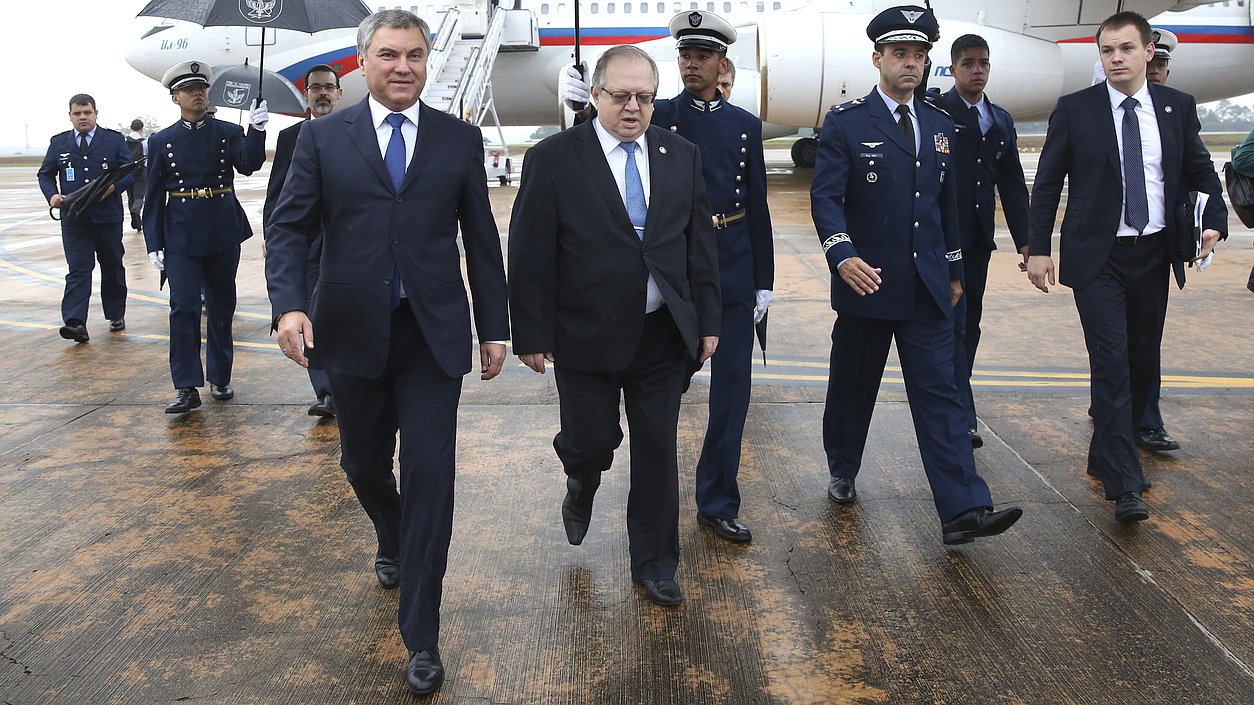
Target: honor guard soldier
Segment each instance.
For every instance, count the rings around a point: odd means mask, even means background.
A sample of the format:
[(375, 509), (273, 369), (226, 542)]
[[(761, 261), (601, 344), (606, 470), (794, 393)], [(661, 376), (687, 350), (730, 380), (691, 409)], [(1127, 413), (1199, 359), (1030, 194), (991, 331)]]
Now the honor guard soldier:
[[(125, 330), (124, 318), (127, 292), (123, 259), (122, 226), (123, 212), (120, 194), (132, 183), (133, 176), (128, 174), (117, 181), (101, 200), (76, 217), (66, 208), (60, 215), (64, 251), (68, 268), (61, 310), (64, 325), (60, 329), (61, 337), (81, 343), (88, 343), (89, 335), (86, 327), (92, 284), (92, 273), (97, 259), (101, 267), (101, 301), (105, 317), (110, 320), (110, 332)], [(132, 161), (131, 154), (121, 133), (97, 125), (98, 115), (94, 98), (85, 94), (77, 94), (69, 100), (69, 115), (74, 129), (52, 136), (46, 155), (38, 172), (38, 179), (42, 192), (52, 208), (60, 208), (65, 196), (104, 176), (110, 170)]]
[(829, 498), (840, 504), (856, 502), (855, 482), (890, 344), (895, 337), (921, 456), (942, 525), (943, 543), (958, 544), (1004, 532), (1023, 514), (1018, 507), (995, 512), (987, 484), (976, 472), (963, 409), (954, 380), (953, 308), (961, 295), (962, 266), (953, 160), (954, 123), (944, 111), (914, 97), (932, 44), (940, 35), (934, 15), (920, 6), (899, 6), (881, 12), (867, 27), (875, 48), (871, 58), (880, 75), (879, 85), (863, 98), (832, 108), (823, 123), (811, 193), (813, 218), (832, 277), (832, 307), (837, 311), (822, 432), (830, 475)]
[(1021, 269), (1025, 269), (1028, 249), (1028, 193), (1017, 147), (1017, 135), (1012, 117), (1007, 111), (990, 101), (984, 92), (991, 66), (987, 41), (974, 33), (958, 37), (951, 45), (951, 71), (956, 86), (936, 100), (936, 104), (948, 112), (954, 122), (954, 137), (951, 148), (957, 186), (958, 222), (961, 241), (963, 272), (963, 295), (955, 309), (955, 380), (964, 406), (969, 437), (973, 448), (981, 447), (970, 379), (981, 333), (980, 322), (991, 254), (994, 249), (996, 195), (1000, 194), (1004, 215), (1016, 249), (1022, 256)]
[[(678, 67), (686, 90), (675, 98), (655, 100), (652, 124), (666, 128), (698, 146), (716, 233), (722, 291), (722, 326), (718, 354), (711, 358), (709, 417), (704, 444), (696, 471), (696, 498), (699, 522), (724, 539), (735, 542), (750, 541), (752, 532), (738, 519), (740, 496), (737, 483), (743, 433), (750, 399), (754, 325), (764, 317), (772, 299), (774, 265), (772, 230), (767, 200), (761, 121), (750, 113), (725, 101), (718, 88), (719, 76), (728, 71), (727, 47), (736, 41), (737, 32), (725, 19), (711, 12), (694, 10), (677, 13), (668, 24), (678, 50)], [(571, 102), (587, 101), (588, 85), (572, 66), (562, 81), (562, 97)]]
[[(235, 395), (230, 385), (233, 354), (232, 320), (236, 304), (236, 276), (240, 255), (240, 243), (253, 235), (248, 220), (234, 193), (234, 172), (249, 176), (265, 163), (264, 129), (269, 117), (265, 101), (250, 107), (250, 128), (246, 137), (241, 127), (206, 116), (211, 72), (207, 63), (191, 61), (172, 66), (161, 78), (181, 112), (180, 120), (149, 138), (149, 168), (143, 215), (143, 232), (151, 262), (168, 277), (170, 288), (170, 367), (177, 398), (166, 409), (166, 413), (182, 413), (201, 406), (198, 389), (208, 376), (212, 397), (221, 401)], [(200, 360), (202, 290), (204, 294), (207, 348), (205, 369)]]

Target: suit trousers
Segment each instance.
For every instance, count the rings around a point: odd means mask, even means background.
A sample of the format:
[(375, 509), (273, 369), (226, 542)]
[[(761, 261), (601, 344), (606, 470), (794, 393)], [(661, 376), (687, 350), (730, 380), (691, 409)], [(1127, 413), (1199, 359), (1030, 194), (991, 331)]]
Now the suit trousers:
[[(964, 412), (954, 380), (953, 361), (953, 323), (950, 315), (941, 316), (932, 302), (918, 301), (916, 312), (931, 312), (914, 320), (881, 320), (840, 314), (834, 324), (828, 386), (823, 424), (823, 439), (831, 477), (855, 478), (859, 470), (877, 394), (892, 340), (896, 341), (912, 417), (923, 466), (929, 482), (938, 515), (943, 523), (972, 508), (993, 506), (989, 488), (976, 471)], [(926, 288), (919, 284), (920, 297), (927, 297)]]
[(618, 372), (583, 371), (561, 366), (560, 351), (556, 357), (555, 376), (558, 389), (561, 429), (552, 442), (567, 475), (580, 481), (585, 490), (599, 486), (602, 473), (611, 466), (614, 452), (623, 439), (619, 413), (620, 398), (624, 399), (630, 434), (630, 486), (627, 509), (627, 523), (632, 577), (636, 580), (673, 579), (679, 562), (678, 511), (677, 426), (682, 391), (688, 372), (689, 354), (666, 306), (647, 316), (635, 357), (627, 368)]
[[(233, 317), (236, 306), (236, 278), (241, 248), (237, 245), (226, 252), (200, 257), (165, 252), (165, 270), (170, 288), (170, 347), (169, 356), (172, 379), (175, 388), (203, 386), (206, 379), (212, 384), (225, 385), (230, 384), (233, 359)], [(200, 360), (202, 293), (207, 347), (203, 369)]]
[(983, 308), (983, 300), (986, 289), (988, 269), (991, 257), (991, 250), (963, 250), (964, 279), (963, 284), (964, 293), (954, 311), (954, 377), (964, 409), (967, 427), (977, 428), (977, 417), (970, 380), (981, 335), (980, 325)]
[[(307, 311), (312, 311), (313, 296), (319, 277), (320, 271), (318, 257), (321, 251), (320, 242), (319, 244), (317, 256), (311, 253), (310, 263), (306, 273), (306, 289), (308, 296)], [(317, 399), (321, 400), (331, 391), (330, 384), (326, 371), (310, 367), (306, 370)]]
[(754, 336), (753, 307), (745, 304), (730, 304), (722, 307), (722, 325), (717, 354), (709, 360), (711, 372), (709, 399), (709, 418), (702, 451), (696, 469), (696, 503), (699, 515), (728, 519), (738, 517), (740, 500), (737, 478), (741, 455), (743, 434), (751, 395), (751, 374)]
[(104, 315), (110, 321), (124, 318), (127, 293), (123, 260), (122, 223), (92, 223), (70, 224), (62, 221), (63, 247), (68, 269), (61, 309), (62, 321), (76, 320), (86, 324), (92, 285), (92, 274), (98, 259), (101, 270), (101, 301)]
[(1091, 409), (1094, 427), (1088, 455), (1088, 471), (1104, 481), (1106, 499), (1114, 499), (1127, 492), (1141, 492), (1144, 487), (1144, 475), (1133, 439), (1134, 421), (1144, 418), (1151, 389), (1160, 369), (1160, 351), (1170, 280), (1167, 236), (1158, 235), (1135, 243), (1116, 243), (1100, 273), (1088, 286), (1074, 291), (1075, 302), (1083, 329), (1090, 362)]
[[(399, 629), (408, 650), (422, 650), (438, 645), (442, 591), (453, 521), (457, 409), (462, 385), (461, 377), (448, 377), (438, 365), (406, 300), (392, 314), (387, 366), (381, 377), (369, 379), (327, 372), (337, 409), (336, 418), (341, 440), (341, 465), (360, 503), (374, 525), (379, 555), (400, 560)], [(398, 431), (400, 436), (399, 491), (392, 467)]]

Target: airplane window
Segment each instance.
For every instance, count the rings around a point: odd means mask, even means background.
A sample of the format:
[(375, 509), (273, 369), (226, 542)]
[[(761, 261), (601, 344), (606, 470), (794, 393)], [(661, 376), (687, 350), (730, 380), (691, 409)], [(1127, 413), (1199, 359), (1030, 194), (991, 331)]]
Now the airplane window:
[(607, 13), (611, 13), (611, 14), (615, 12), (615, 3), (609, 2), (611, 3), (607, 3), (606, 8)]
[(774, 10), (781, 10), (782, 6), (780, 2), (774, 2), (772, 6)]
[(596, 15), (599, 11), (599, 5), (596, 3), (592, 3), (591, 8), (591, 13)]
[(729, 2), (725, 2), (724, 5), (724, 12), (729, 14), (732, 10), (732, 4)]
[(690, 9), (698, 9), (698, 7), (699, 7), (697, 2), (692, 2), (690, 6)]
[(657, 5), (657, 11), (660, 15), (661, 14), (665, 12), (665, 3), (663, 2), (658, 2)]
[(629, 2), (625, 2), (623, 5), (623, 13), (632, 13), (632, 4)]
[(549, 12), (549, 7), (548, 3), (543, 3), (541, 6), (541, 13), (547, 15)]
[(758, 13), (762, 13), (765, 11), (765, 7), (763, 2), (757, 2), (756, 5), (756, 10)]

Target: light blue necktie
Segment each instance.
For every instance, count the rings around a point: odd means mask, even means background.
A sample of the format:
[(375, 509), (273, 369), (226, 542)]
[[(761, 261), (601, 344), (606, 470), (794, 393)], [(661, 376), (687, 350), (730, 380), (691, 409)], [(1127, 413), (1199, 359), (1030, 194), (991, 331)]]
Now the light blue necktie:
[(1126, 224), (1143, 234), (1149, 220), (1148, 206), (1139, 122), (1135, 112), (1140, 103), (1134, 97), (1128, 97), (1120, 104), (1124, 112), (1122, 123), (1122, 162), (1124, 181), (1124, 203)]
[(634, 141), (620, 143), (627, 156), (625, 172), (626, 208), (631, 222), (640, 238), (644, 238), (644, 227), (647, 215), (647, 208), (642, 181), (635, 159), (635, 152), (638, 144)]
[[(392, 127), (392, 133), (384, 155), (385, 166), (392, 182), (395, 192), (399, 193), (403, 182), (406, 169), (406, 147), (401, 128), (407, 117), (399, 113), (392, 113), (385, 118), (386, 122)], [(399, 305), (400, 299), (401, 282), (398, 268), (394, 264), (394, 269), (391, 281), (391, 309), (395, 310)]]

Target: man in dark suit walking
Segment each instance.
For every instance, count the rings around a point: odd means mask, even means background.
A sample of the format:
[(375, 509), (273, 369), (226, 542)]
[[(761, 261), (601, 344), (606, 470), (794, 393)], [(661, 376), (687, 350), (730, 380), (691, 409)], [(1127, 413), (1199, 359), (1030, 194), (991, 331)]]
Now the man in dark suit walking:
[[(263, 209), (263, 238), (267, 236), (274, 208), (282, 192), (300, 130), (308, 122), (330, 114), (343, 96), (338, 77), (333, 67), (319, 63), (308, 70), (304, 79), (305, 93), (310, 112), (309, 119), (281, 130), (278, 136)], [(318, 400), (308, 408), (308, 415), (327, 418), (335, 416), (335, 407), (329, 381), (324, 370), (309, 367), (307, 372)], [(318, 280), (322, 241), (322, 234), (320, 230), (310, 246), (306, 282), (307, 290), (311, 297)]]
[(1200, 138), (1194, 98), (1169, 87), (1147, 84), (1145, 68), (1154, 55), (1150, 25), (1140, 14), (1120, 11), (1103, 22), (1095, 36), (1107, 81), (1062, 97), (1051, 117), (1032, 192), (1028, 273), (1033, 284), (1044, 292), (1055, 283), (1051, 238), (1064, 179), (1069, 177), (1068, 202), (1060, 233), (1059, 281), (1073, 289), (1090, 359), (1093, 432), (1088, 455), (1088, 473), (1101, 479), (1119, 522), (1134, 522), (1149, 518), (1141, 493), (1147, 486), (1134, 441), (1134, 420), (1143, 419), (1152, 378), (1157, 372), (1169, 286), (1169, 269), (1174, 269), (1178, 285), (1184, 287), (1184, 260), (1174, 246), (1177, 207), (1188, 202), (1190, 190), (1210, 194), (1203, 218), (1201, 257), (1205, 257), (1226, 231), (1226, 210), (1211, 158)]
[(832, 305), (839, 315), (833, 327), (829, 380), (823, 422), (823, 438), (830, 476), (828, 496), (839, 505), (857, 502), (855, 484), (889, 348), (896, 341), (923, 466), (930, 484), (945, 544), (959, 544), (1002, 533), (1018, 520), (1022, 512), (1017, 506), (994, 512), (989, 488), (976, 471), (965, 417), (954, 379), (953, 308), (961, 297), (962, 262), (951, 151), (954, 123), (942, 110), (915, 97), (932, 43), (939, 32), (935, 16), (920, 6), (899, 6), (882, 11), (866, 28), (875, 47), (872, 58), (881, 80), (868, 96), (831, 109), (824, 121), (811, 191), (812, 215), (832, 277)]
[(655, 603), (672, 606), (682, 601), (682, 593), (674, 578), (679, 556), (676, 432), (682, 389), (696, 362), (708, 359), (717, 347), (721, 313), (718, 260), (699, 153), (694, 145), (650, 123), (658, 82), (657, 66), (643, 50), (623, 44), (602, 53), (593, 72), (592, 91), (598, 117), (548, 138), (529, 151), (511, 220), (509, 244), (510, 300), (515, 323), (514, 350), (531, 369), (543, 374), (546, 361), (554, 362), (562, 426), (553, 443), (567, 476), (567, 494), (561, 510), (569, 543), (579, 546), (588, 530), (595, 493), (623, 437), (617, 411), (624, 395), (631, 436), (630, 490), (627, 517), (632, 577)]
[[(101, 267), (101, 303), (112, 332), (123, 331), (127, 292), (123, 259), (121, 192), (129, 187), (134, 177), (127, 175), (114, 184), (103, 198), (78, 217), (63, 209), (60, 219), (64, 250), (68, 269), (61, 310), (64, 325), (59, 330), (61, 337), (84, 344), (90, 339), (86, 325), (92, 284), (92, 272), (98, 259)], [(97, 126), (98, 114), (94, 98), (86, 94), (77, 94), (69, 100), (69, 115), (74, 129), (53, 136), (38, 173), (38, 179), (42, 192), (52, 208), (60, 208), (66, 196), (132, 160), (130, 151), (121, 133)]]
[(1005, 218), (1016, 248), (1027, 262), (1028, 194), (1018, 152), (1014, 122), (1009, 112), (990, 101), (984, 91), (991, 68), (988, 43), (978, 35), (968, 34), (959, 37), (951, 44), (951, 70), (956, 85), (936, 102), (949, 113), (954, 122), (953, 159), (956, 169), (959, 232), (961, 237), (963, 272), (963, 294), (954, 310), (955, 378), (964, 407), (969, 437), (974, 448), (982, 447), (970, 379), (981, 334), (980, 324), (991, 254), (994, 249), (996, 195), (1000, 194)]
[[(268, 284), (281, 350), (298, 364), (326, 369), (336, 403), (343, 467), (379, 539), (375, 573), (382, 588), (400, 587), (398, 621), (409, 655), (406, 685), (417, 695), (436, 691), (445, 677), (438, 646), (441, 596), (452, 526), (457, 409), (463, 377), (471, 370), (471, 317), (460, 266), (459, 227), (473, 299), (482, 380), (496, 377), (502, 368), (509, 331), (507, 291), (499, 238), (488, 199), (481, 130), (422, 104), (431, 34), (426, 23), (407, 11), (387, 10), (370, 15), (358, 28), (358, 52), (370, 96), (357, 105), (307, 124), (300, 132), (285, 187), (272, 216), (266, 265)], [(305, 278), (312, 243), (321, 231), (323, 238), (320, 274), (311, 302)], [(391, 464), (399, 431), (401, 492), (397, 491)]]

